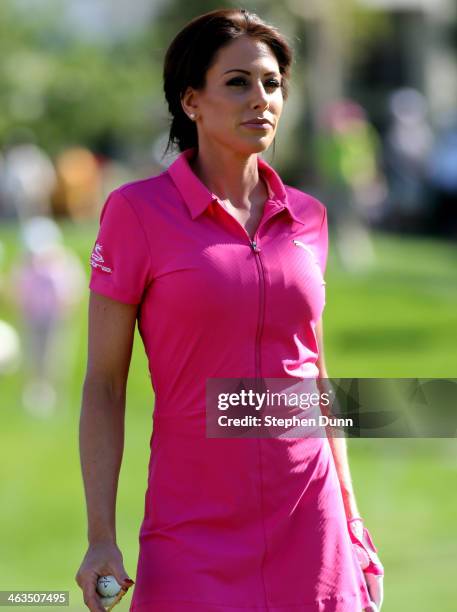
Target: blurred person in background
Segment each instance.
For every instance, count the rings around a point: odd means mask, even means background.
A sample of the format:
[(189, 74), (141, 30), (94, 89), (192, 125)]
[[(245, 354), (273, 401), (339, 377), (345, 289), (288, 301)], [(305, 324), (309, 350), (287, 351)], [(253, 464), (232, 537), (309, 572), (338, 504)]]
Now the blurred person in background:
[(354, 271), (370, 266), (374, 259), (374, 255), (369, 232), (369, 225), (379, 219), (382, 213), (382, 205), (386, 196), (385, 181), (380, 168), (380, 141), (375, 130), (368, 120), (365, 110), (355, 101), (348, 99), (340, 99), (325, 107), (319, 119), (320, 129), (317, 139), (317, 162), (322, 194), (329, 212), (329, 221), (334, 229), (338, 257), (345, 268)]
[(16, 212), (14, 209), (10, 210), (9, 208), (6, 190), (5, 187), (5, 165), (3, 153), (0, 149), (0, 219), (9, 217), (16, 218)]
[[(7, 375), (16, 372), (20, 364), (21, 358), (21, 351), (19, 335), (13, 326), (6, 321), (0, 319), (0, 375)], [(7, 296), (5, 287), (6, 285), (3, 269), (5, 254), (4, 242), (0, 241), (0, 305)]]
[(427, 161), (427, 175), (429, 186), (431, 202), (431, 216), (430, 227), (432, 231), (442, 235), (457, 239), (457, 113), (441, 118), (437, 133), (437, 136)]
[(57, 156), (55, 161), (57, 174), (57, 182), (52, 199), (52, 206), (55, 216), (67, 216), (75, 221), (93, 218), (97, 205), (102, 195), (102, 176), (101, 165), (94, 154), (89, 149), (82, 147), (72, 147), (66, 149)]
[(63, 243), (62, 234), (56, 223), (47, 217), (34, 217), (23, 223), (21, 237), (24, 250), (22, 259), (13, 266), (11, 281), (14, 298), (19, 308), (22, 328), (25, 360), (25, 380), (22, 398), (24, 408), (31, 414), (42, 417), (46, 417), (52, 414), (56, 408), (58, 401), (62, 403), (65, 384), (68, 380), (68, 370), (70, 365), (65, 336), (66, 327), (75, 308), (81, 300), (85, 277), (81, 262)]
[(33, 135), (30, 131), (12, 133), (4, 149), (3, 162), (0, 166), (0, 174), (1, 208), (0, 215), (11, 218), (16, 218), (23, 221), (35, 216), (48, 216), (51, 212), (51, 197), (56, 185), (56, 174), (53, 163), (45, 151), (33, 141)]
[(393, 92), (389, 99), (390, 123), (387, 130), (384, 145), (384, 165), (388, 182), (389, 193), (387, 201), (386, 216), (387, 225), (395, 230), (406, 231), (423, 231), (430, 213), (426, 185), (427, 162), (433, 142), (433, 132), (427, 118), (427, 103), (425, 97), (418, 91), (412, 88), (402, 88)]
[(0, 375), (6, 375), (14, 373), (18, 370), (21, 359), (21, 351), (19, 335), (13, 326), (8, 322), (0, 319)]

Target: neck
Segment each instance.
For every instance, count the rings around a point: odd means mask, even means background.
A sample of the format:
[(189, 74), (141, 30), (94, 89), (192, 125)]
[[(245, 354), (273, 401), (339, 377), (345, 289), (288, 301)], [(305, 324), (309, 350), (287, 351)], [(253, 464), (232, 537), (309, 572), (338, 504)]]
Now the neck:
[(259, 177), (257, 157), (256, 152), (247, 156), (240, 155), (226, 148), (210, 146), (199, 146), (198, 155), (193, 159), (189, 160), (189, 164), (195, 173), (211, 192), (215, 194), (221, 201), (228, 201), (235, 207), (249, 210), (252, 204), (257, 200), (265, 199), (268, 194), (267, 188)]

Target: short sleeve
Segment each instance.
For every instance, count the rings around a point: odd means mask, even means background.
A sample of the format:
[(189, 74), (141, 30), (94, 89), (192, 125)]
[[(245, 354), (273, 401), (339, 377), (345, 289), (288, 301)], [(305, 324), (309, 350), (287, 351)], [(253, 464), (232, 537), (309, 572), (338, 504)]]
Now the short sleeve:
[(322, 219), (320, 227), (317, 245), (317, 255), (322, 274), (324, 277), (326, 269), (328, 253), (328, 233), (327, 216), (327, 212), (326, 207), (322, 204), (323, 212)]
[(91, 269), (89, 286), (91, 290), (127, 304), (139, 304), (146, 288), (150, 281), (150, 254), (146, 236), (136, 212), (133, 208), (132, 203), (118, 190), (114, 190), (109, 196), (104, 205), (100, 214), (100, 224), (98, 234), (90, 256), (90, 263)]

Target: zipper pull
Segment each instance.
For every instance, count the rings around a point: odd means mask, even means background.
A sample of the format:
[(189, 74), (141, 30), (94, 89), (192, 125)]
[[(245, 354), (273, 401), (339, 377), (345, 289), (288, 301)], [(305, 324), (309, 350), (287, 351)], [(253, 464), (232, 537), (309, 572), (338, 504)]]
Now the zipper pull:
[(260, 247), (258, 247), (256, 241), (251, 241), (251, 245), (253, 250), (255, 253), (259, 253), (260, 251)]

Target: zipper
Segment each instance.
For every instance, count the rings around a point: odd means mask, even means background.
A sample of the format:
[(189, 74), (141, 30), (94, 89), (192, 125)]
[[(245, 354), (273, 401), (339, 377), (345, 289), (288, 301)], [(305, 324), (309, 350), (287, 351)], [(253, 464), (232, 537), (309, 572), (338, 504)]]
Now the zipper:
[[(260, 381), (261, 377), (261, 340), (263, 329), (265, 314), (265, 272), (260, 253), (261, 251), (258, 241), (258, 235), (259, 227), (256, 232), (253, 241), (248, 234), (248, 236), (254, 256), (258, 274), (259, 284), (259, 306), (255, 344), (255, 353), (254, 357), (255, 369), (255, 388), (260, 392), (263, 386)], [(259, 481), (260, 489), (260, 501), (261, 517), (264, 539), (264, 549), (261, 561), (260, 569), (261, 573), (265, 606), (266, 610), (269, 610), (267, 593), (264, 574), (264, 566), (267, 554), (267, 540), (264, 516), (264, 507), (262, 481), (263, 480), (262, 471), (262, 455), (260, 439), (258, 439), (258, 445), (260, 477)]]
[[(242, 230), (247, 237), (255, 259), (259, 282), (259, 304), (255, 342), (254, 362), (255, 372), (255, 386), (259, 386), (261, 371), (261, 339), (263, 330), (265, 315), (265, 271), (261, 256), (261, 250), (258, 239), (258, 234), (262, 224), (262, 220), (254, 236), (254, 240), (252, 240), (245, 228), (222, 206), (221, 207)], [(267, 553), (267, 540), (265, 530), (263, 504), (262, 481), (262, 476), (260, 482), (261, 507), (262, 523), (264, 531), (265, 547), (261, 563), (261, 572), (265, 603), (265, 609), (268, 610), (268, 600), (264, 576), (264, 565)], [(258, 439), (258, 446), (260, 466), (261, 466), (261, 450), (260, 439)], [(277, 213), (275, 213), (263, 219), (264, 223)]]
[(255, 373), (255, 377), (258, 381), (261, 376), (261, 352), (260, 348), (265, 316), (265, 270), (260, 253), (261, 249), (259, 244), (258, 235), (260, 228), (276, 214), (282, 210), (275, 211), (263, 218), (254, 236), (254, 240), (252, 240), (245, 228), (239, 222), (234, 216), (230, 214), (222, 204), (217, 200), (222, 210), (231, 218), (247, 237), (252, 251), (254, 255), (256, 264), (259, 282), (259, 305), (255, 344), (254, 361)]
[(255, 378), (260, 380), (261, 374), (261, 338), (263, 329), (265, 314), (265, 278), (264, 269), (260, 253), (261, 250), (257, 240), (250, 240), (255, 259), (259, 281), (259, 313), (257, 323), (255, 346), (255, 354), (254, 358), (255, 368)]

